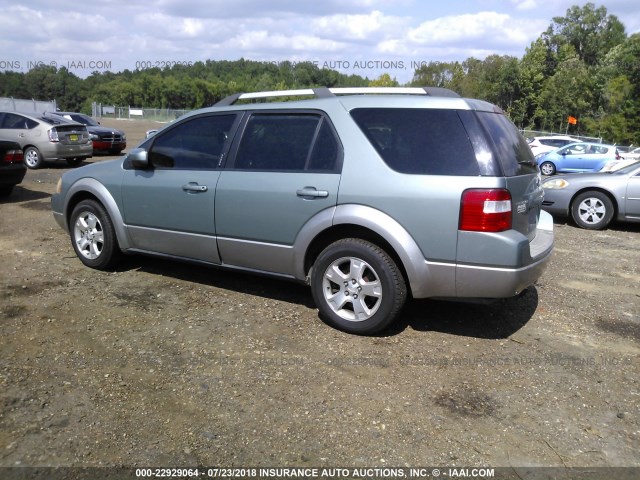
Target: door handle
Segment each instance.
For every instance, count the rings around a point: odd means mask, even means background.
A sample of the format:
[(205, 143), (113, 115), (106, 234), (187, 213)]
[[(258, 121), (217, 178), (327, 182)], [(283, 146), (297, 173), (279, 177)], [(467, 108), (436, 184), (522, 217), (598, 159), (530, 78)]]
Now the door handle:
[(187, 192), (206, 192), (209, 188), (205, 185), (200, 185), (195, 182), (191, 182), (187, 184), (182, 186), (182, 189)]
[(303, 188), (296, 191), (296, 195), (300, 197), (309, 199), (314, 198), (325, 198), (329, 196), (329, 192), (325, 190), (318, 190), (314, 187), (308, 187)]

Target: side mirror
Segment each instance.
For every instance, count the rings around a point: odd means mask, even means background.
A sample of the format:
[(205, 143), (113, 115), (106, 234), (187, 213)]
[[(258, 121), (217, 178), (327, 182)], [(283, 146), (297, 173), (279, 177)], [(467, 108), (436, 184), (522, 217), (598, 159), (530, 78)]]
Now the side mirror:
[(125, 166), (129, 166), (135, 169), (145, 169), (149, 168), (148, 153), (145, 149), (141, 148), (135, 148), (130, 151), (125, 160)]

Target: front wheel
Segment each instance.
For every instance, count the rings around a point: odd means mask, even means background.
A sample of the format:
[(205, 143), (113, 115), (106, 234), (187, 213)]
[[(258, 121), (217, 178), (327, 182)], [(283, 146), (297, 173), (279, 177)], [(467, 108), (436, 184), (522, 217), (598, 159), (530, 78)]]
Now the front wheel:
[(547, 162), (543, 162), (540, 166), (540, 170), (543, 175), (547, 176), (554, 175), (556, 171), (556, 168), (554, 164), (550, 162), (546, 161)]
[(337, 241), (329, 246), (319, 255), (314, 264), (311, 276), (311, 290), (322, 319), (341, 330), (356, 334), (374, 334), (387, 328), (398, 316), (406, 300), (407, 290), (404, 278), (393, 259), (383, 250), (370, 242), (360, 239), (350, 238)]
[(604, 193), (597, 191), (587, 191), (577, 196), (573, 202), (571, 210), (573, 220), (580, 227), (585, 229), (598, 230), (604, 229), (610, 223), (613, 218), (614, 212), (614, 207), (610, 198)]
[(84, 200), (75, 207), (70, 218), (70, 233), (73, 247), (78, 257), (85, 265), (95, 269), (104, 270), (111, 268), (117, 264), (121, 255), (112, 222), (107, 212), (99, 202), (92, 200)]
[(38, 149), (35, 147), (31, 146), (24, 149), (24, 162), (28, 168), (32, 169), (36, 169), (42, 166), (43, 161), (42, 156)]

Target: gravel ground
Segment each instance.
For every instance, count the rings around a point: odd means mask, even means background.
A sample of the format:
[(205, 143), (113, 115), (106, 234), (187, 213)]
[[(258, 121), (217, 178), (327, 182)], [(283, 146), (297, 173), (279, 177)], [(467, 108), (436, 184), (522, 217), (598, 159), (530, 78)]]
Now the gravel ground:
[[(128, 257), (116, 272), (88, 270), (75, 256), (68, 238), (52, 219), (49, 198), (66, 163), (28, 172), (24, 182), (0, 206), (0, 466), (297, 466), (550, 466), (555, 467), (640, 466), (640, 225), (618, 224), (603, 232), (584, 231), (562, 221), (556, 224), (556, 255), (540, 282), (518, 297), (484, 306), (423, 300), (410, 302), (396, 328), (377, 337), (353, 337), (320, 322), (308, 288), (297, 284), (142, 257)], [(144, 122), (103, 121), (124, 128), (132, 147), (150, 125)]]

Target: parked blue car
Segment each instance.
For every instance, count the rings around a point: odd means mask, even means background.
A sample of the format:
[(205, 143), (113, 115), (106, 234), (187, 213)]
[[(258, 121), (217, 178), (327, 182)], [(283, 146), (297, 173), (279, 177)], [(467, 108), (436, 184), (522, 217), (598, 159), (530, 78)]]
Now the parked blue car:
[(570, 144), (539, 157), (536, 160), (542, 174), (548, 176), (560, 172), (570, 173), (575, 172), (595, 172), (599, 171), (609, 163), (621, 159), (619, 152), (615, 146), (595, 143), (579, 142)]

